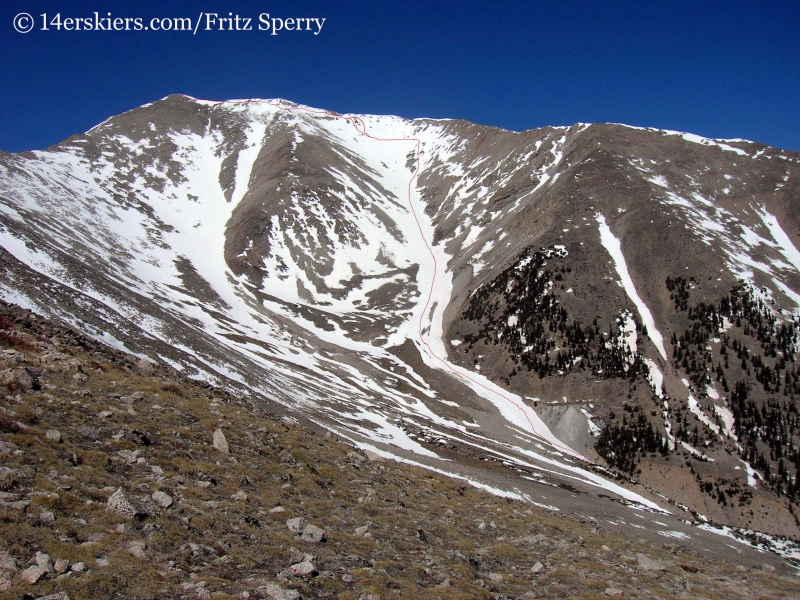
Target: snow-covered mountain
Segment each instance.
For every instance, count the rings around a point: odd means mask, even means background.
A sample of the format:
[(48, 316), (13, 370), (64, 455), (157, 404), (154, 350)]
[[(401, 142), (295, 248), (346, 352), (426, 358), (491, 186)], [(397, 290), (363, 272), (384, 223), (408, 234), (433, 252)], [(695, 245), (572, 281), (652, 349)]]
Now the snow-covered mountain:
[(800, 393), (796, 359), (800, 285), (798, 154), (740, 140), (712, 140), (675, 132), (614, 125), (579, 125), (518, 133), (456, 121), (336, 114), (277, 100), (213, 102), (175, 95), (118, 116), (44, 151), (0, 154), (0, 293), (6, 299), (68, 322), (95, 338), (245, 395), (253, 402), (277, 401), (287, 413), (321, 425), (364, 447), (543, 503), (598, 503), (600, 495), (655, 510), (695, 517), (772, 533), (800, 534), (792, 510), (798, 454), (796, 395)]

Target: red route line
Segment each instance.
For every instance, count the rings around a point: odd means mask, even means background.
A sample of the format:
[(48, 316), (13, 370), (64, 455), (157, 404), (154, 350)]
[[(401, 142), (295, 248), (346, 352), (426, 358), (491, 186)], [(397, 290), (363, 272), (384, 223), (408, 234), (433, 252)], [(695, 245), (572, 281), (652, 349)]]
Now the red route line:
[(438, 265), (435, 255), (427, 240), (422, 229), (421, 223), (412, 202), (412, 184), (421, 171), (421, 139), (412, 137), (406, 138), (379, 138), (368, 133), (366, 126), (362, 119), (356, 116), (348, 117), (334, 112), (303, 107), (290, 107), (263, 100), (242, 100), (238, 101), (226, 101), (230, 104), (239, 104), (260, 103), (269, 105), (282, 110), (303, 112), (345, 120), (352, 125), (359, 134), (377, 141), (415, 141), (417, 146), (417, 168), (408, 183), (408, 204), (419, 230), (420, 235), (433, 261), (434, 266), (433, 277), (425, 305), (419, 319), (418, 330), (420, 338), (432, 357), (439, 361), (446, 369), (470, 381), (481, 388), (506, 400), (522, 412), (529, 424), (533, 434), (553, 446), (593, 464), (591, 460), (580, 453), (566, 446), (549, 440), (538, 432), (523, 407), (511, 398), (456, 370), (445, 360), (436, 355), (423, 335), (423, 319), (430, 305), (436, 280)]

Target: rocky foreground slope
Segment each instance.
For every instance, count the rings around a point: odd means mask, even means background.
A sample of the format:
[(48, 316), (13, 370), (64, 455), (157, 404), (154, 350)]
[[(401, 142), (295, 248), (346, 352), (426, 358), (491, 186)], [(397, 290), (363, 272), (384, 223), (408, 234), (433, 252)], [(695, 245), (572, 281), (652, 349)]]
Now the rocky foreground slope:
[(2, 303), (0, 313), (0, 598), (102, 599), (115, 598), (332, 598), (369, 600), (395, 598), (563, 598), (567, 597), (712, 598), (787, 598), (800, 596), (800, 583), (774, 555), (754, 553), (741, 545), (739, 562), (723, 562), (700, 554), (677, 539), (656, 543), (588, 518), (569, 517), (527, 502), (493, 496), (461, 482), (353, 449), (330, 435), (215, 388), (188, 380), (173, 370), (112, 349), (23, 309)]

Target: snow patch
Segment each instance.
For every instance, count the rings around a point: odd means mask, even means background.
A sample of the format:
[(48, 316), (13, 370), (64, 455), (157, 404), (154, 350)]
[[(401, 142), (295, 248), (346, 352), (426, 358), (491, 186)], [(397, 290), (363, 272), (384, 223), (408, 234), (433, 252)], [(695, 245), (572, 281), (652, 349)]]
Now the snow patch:
[(712, 422), (710, 418), (705, 414), (692, 394), (689, 394), (687, 402), (688, 402), (688, 407), (691, 413), (695, 415), (698, 419), (719, 436), (721, 436), (720, 428), (717, 424)]
[(662, 390), (664, 377), (662, 372), (657, 364), (652, 359), (644, 358), (643, 361), (648, 369), (648, 380), (654, 392), (659, 398), (663, 398)]
[(757, 487), (757, 482), (760, 477), (758, 473), (750, 464), (745, 461), (742, 461), (745, 467), (747, 475), (747, 482), (749, 486), (754, 488)]
[(618, 275), (627, 294), (636, 307), (642, 320), (648, 331), (648, 335), (666, 362), (667, 354), (663, 342), (663, 337), (657, 329), (650, 310), (638, 294), (629, 273), (621, 248), (620, 240), (613, 235), (603, 215), (598, 213), (596, 217), (599, 227), (601, 242), (612, 258)]
[(710, 458), (706, 455), (687, 443), (683, 441), (679, 442), (683, 448), (691, 454), (696, 456), (701, 459), (706, 461), (715, 462), (715, 460)]

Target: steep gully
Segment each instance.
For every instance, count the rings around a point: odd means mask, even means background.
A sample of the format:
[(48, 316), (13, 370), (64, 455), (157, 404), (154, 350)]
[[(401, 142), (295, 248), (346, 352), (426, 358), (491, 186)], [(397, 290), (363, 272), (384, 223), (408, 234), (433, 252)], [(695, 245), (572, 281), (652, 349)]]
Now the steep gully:
[(245, 104), (262, 103), (283, 111), (292, 111), (344, 120), (353, 126), (359, 135), (380, 142), (414, 142), (416, 146), (416, 167), (407, 184), (407, 202), (418, 229), (420, 236), (431, 259), (433, 267), (433, 275), (424, 306), (418, 321), (418, 331), (419, 339), (429, 354), (442, 368), (458, 377), (468, 380), (472, 384), (510, 404), (522, 413), (532, 433), (536, 436), (557, 449), (591, 464), (593, 462), (580, 453), (556, 441), (550, 436), (542, 435), (537, 429), (529, 413), (531, 409), (518, 403), (508, 396), (485, 384), (473, 376), (458, 370), (449, 362), (436, 353), (424, 334), (424, 317), (431, 305), (438, 273), (439, 264), (426, 236), (413, 202), (413, 185), (421, 170), (421, 151), (422, 141), (417, 137), (395, 138), (382, 138), (371, 135), (362, 119), (356, 116), (346, 116), (331, 111), (317, 110), (305, 107), (294, 107), (286, 106), (264, 100), (243, 100), (230, 103)]

